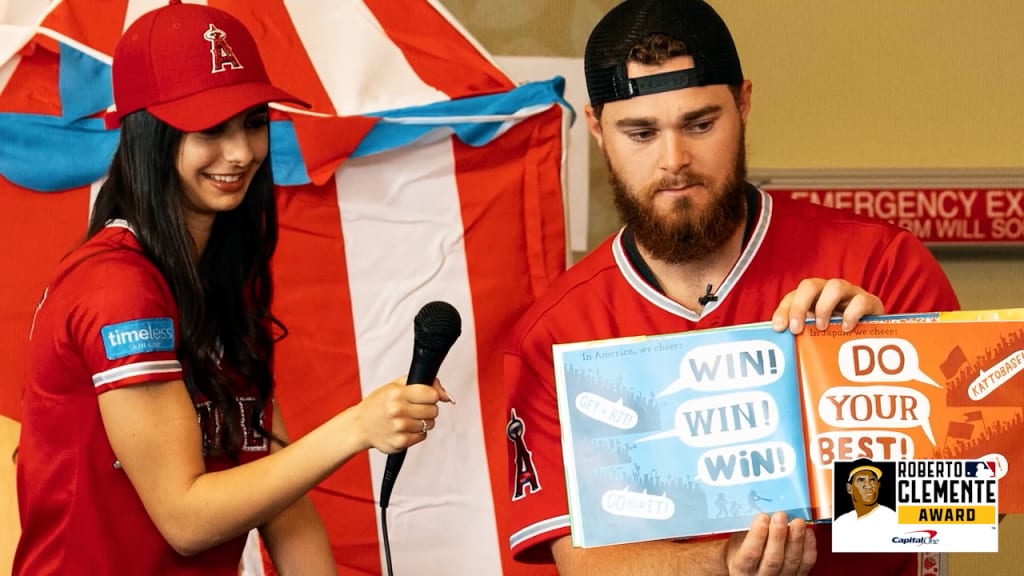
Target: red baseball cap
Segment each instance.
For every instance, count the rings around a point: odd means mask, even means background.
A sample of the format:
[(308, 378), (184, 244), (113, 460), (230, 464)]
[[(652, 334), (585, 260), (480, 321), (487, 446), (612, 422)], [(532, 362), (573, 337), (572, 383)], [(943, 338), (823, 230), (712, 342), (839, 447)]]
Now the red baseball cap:
[(309, 104), (271, 84), (253, 37), (240, 21), (224, 11), (204, 5), (183, 4), (178, 0), (171, 0), (169, 5), (143, 14), (126, 30), (115, 48), (112, 67), (114, 110), (105, 116), (107, 129), (117, 128), (125, 115), (144, 109), (166, 123), (182, 131), (191, 132), (208, 129), (251, 107), (268, 102), (293, 102), (308, 108)]

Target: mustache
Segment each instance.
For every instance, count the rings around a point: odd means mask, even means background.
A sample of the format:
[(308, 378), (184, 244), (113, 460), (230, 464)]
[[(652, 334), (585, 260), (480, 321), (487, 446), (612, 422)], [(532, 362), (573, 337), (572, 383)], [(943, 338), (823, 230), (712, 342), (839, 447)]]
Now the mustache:
[(654, 190), (663, 189), (680, 188), (697, 185), (708, 186), (707, 180), (703, 175), (692, 173), (685, 173), (675, 177), (663, 177), (655, 185)]

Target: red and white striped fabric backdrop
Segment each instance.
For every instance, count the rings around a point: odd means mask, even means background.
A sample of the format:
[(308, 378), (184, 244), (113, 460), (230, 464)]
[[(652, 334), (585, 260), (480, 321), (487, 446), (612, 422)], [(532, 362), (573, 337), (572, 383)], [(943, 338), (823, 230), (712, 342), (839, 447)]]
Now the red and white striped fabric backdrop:
[[(553, 574), (551, 569), (513, 565), (508, 554), (505, 406), (501, 362), (502, 339), (524, 308), (564, 269), (567, 254), (563, 208), (563, 144), (568, 112), (554, 101), (482, 120), (501, 127), (483, 141), (461, 138), (454, 119), (406, 143), (356, 150), (379, 123), (434, 125), (423, 119), (389, 119), (385, 111), (506, 93), (516, 88), (437, 3), (424, 0), (209, 0), (247, 23), (256, 36), (274, 80), (313, 103), (313, 114), (274, 114), (293, 128), (308, 179), (279, 189), (281, 232), (274, 268), (276, 291), (275, 311), (291, 332), (277, 350), (278, 401), (291, 435), (296, 438), (361, 398), (366, 392), (408, 370), (412, 346), (412, 320), (422, 304), (445, 299), (461, 312), (464, 330), (438, 374), (459, 404), (445, 407), (428, 441), (410, 450), (389, 507), (390, 540), (395, 574)], [(41, 192), (24, 185), (21, 168), (7, 172), (0, 157), (0, 239), (5, 273), (0, 280), (0, 415), (18, 419), (22, 354), (34, 306), (56, 261), (82, 237), (96, 184), (83, 183), (58, 192)], [(164, 4), (163, 0), (62, 1), (0, 0), (0, 123), (22, 121), (8, 114), (58, 116), (71, 105), (58, 88), (64, 50), (68, 45), (106, 64), (120, 33), (138, 15)], [(384, 565), (376, 502), (385, 456), (374, 452), (358, 456), (311, 492), (331, 537), (341, 574), (380, 574)], [(53, 158), (39, 154), (30, 171), (49, 172)], [(249, 562), (245, 570), (256, 575), (270, 568)]]

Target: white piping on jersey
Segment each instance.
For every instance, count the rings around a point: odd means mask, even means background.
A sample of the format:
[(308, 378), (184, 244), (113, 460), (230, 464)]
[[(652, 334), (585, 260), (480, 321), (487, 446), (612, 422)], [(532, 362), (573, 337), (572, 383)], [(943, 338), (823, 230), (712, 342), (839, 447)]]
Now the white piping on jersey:
[(631, 265), (622, 245), (622, 238), (625, 228), (620, 230), (612, 244), (613, 256), (618, 268), (626, 281), (637, 293), (654, 305), (670, 313), (694, 322), (714, 311), (728, 296), (732, 288), (738, 281), (757, 253), (768, 229), (772, 213), (772, 197), (758, 188), (761, 207), (759, 217), (755, 223), (749, 240), (732, 269), (715, 292), (718, 299), (710, 303), (699, 314), (679, 304), (648, 284), (638, 272)]
[(510, 537), (510, 548), (514, 550), (519, 545), (537, 536), (551, 531), (557, 529), (570, 526), (570, 518), (567, 513), (566, 515), (550, 518), (528, 526), (514, 533)]
[(133, 233), (137, 238), (138, 234), (127, 220), (118, 218), (116, 219), (112, 219), (105, 222), (104, 227), (106, 228), (110, 228), (114, 227), (127, 229)]
[(120, 366), (101, 372), (97, 373), (92, 376), (93, 385), (97, 388), (127, 378), (135, 376), (179, 372), (181, 371), (181, 363), (177, 360), (158, 361), (142, 362)]

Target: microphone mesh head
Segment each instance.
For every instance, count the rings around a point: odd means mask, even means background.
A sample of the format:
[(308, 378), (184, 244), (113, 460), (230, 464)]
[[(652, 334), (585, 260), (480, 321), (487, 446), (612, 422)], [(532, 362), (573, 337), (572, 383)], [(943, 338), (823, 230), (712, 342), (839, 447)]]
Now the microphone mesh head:
[(461, 318), (459, 312), (449, 303), (442, 301), (433, 301), (423, 306), (414, 318), (414, 335), (416, 343), (425, 348), (436, 351), (446, 352), (461, 334)]

